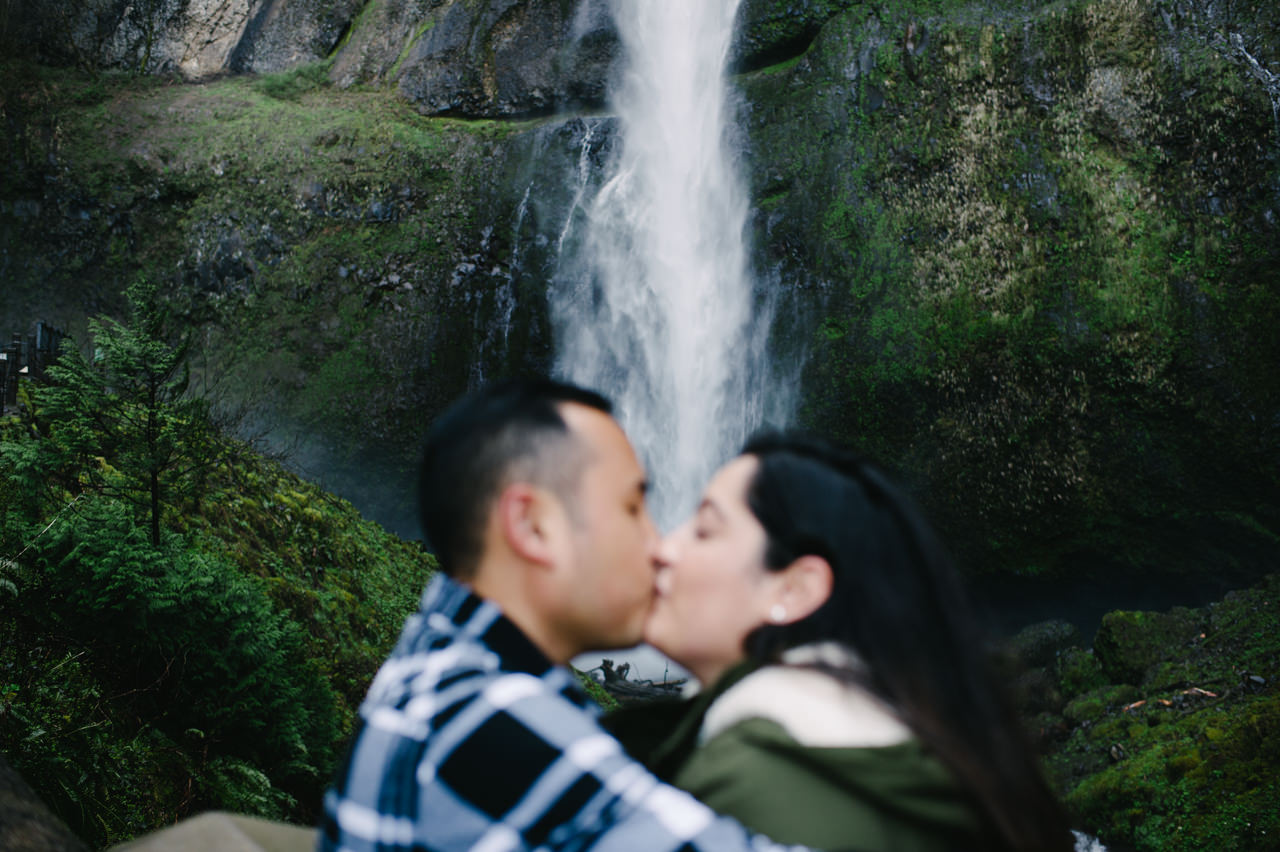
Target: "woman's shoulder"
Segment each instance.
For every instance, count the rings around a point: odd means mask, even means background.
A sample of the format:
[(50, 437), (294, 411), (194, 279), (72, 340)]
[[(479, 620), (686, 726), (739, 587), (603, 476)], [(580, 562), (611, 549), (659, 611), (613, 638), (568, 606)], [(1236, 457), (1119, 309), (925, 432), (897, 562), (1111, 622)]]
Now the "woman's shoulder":
[(781, 841), (831, 849), (854, 847), (870, 850), (909, 849), (925, 852), (963, 848), (985, 848), (974, 839), (981, 836), (981, 823), (969, 799), (948, 768), (901, 721), (867, 692), (820, 671), (772, 665), (749, 675), (717, 698), (705, 715), (700, 744), (674, 777), (674, 782), (713, 808), (734, 817), (748, 827)]
[(752, 672), (719, 696), (707, 709), (698, 739), (704, 743), (748, 720), (762, 719), (774, 723), (800, 746), (821, 748), (868, 748), (899, 745), (913, 739), (913, 732), (883, 701), (858, 684), (839, 678), (823, 670), (789, 665), (772, 665)]

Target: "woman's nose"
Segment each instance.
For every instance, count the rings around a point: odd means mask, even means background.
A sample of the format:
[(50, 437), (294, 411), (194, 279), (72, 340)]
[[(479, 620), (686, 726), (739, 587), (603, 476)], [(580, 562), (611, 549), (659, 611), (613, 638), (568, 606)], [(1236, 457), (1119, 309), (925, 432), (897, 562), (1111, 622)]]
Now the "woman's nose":
[(676, 551), (674, 544), (674, 535), (669, 535), (665, 536), (660, 536), (657, 541), (654, 552), (654, 559), (656, 564), (661, 567), (669, 567), (675, 561)]

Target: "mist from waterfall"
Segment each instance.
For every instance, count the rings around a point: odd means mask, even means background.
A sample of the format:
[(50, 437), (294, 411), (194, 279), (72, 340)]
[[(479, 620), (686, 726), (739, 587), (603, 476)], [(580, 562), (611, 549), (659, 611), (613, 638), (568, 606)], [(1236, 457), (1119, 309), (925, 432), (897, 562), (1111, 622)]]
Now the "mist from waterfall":
[[(612, 7), (624, 51), (624, 67), (611, 95), (618, 133), (595, 196), (578, 202), (560, 238), (562, 249), (553, 289), (552, 310), (557, 336), (557, 371), (565, 378), (604, 391), (617, 404), (619, 419), (639, 450), (656, 486), (652, 506), (659, 525), (667, 530), (692, 508), (709, 475), (763, 422), (786, 415), (770, 376), (766, 348), (771, 313), (767, 298), (755, 292), (747, 258), (746, 230), (748, 205), (731, 138), (736, 113), (725, 71), (739, 0), (618, 0)], [(576, 228), (583, 232), (566, 247)]]

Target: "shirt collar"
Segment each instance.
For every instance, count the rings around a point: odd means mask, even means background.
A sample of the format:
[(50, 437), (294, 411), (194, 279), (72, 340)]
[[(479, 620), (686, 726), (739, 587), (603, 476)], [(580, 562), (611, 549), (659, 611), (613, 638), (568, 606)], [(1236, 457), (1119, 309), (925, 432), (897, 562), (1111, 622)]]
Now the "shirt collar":
[(420, 608), (426, 614), (443, 614), (458, 628), (460, 633), (474, 638), (499, 657), (501, 670), (526, 673), (540, 677), (556, 666), (543, 653), (501, 610), (496, 604), (478, 595), (468, 586), (438, 572), (425, 589)]

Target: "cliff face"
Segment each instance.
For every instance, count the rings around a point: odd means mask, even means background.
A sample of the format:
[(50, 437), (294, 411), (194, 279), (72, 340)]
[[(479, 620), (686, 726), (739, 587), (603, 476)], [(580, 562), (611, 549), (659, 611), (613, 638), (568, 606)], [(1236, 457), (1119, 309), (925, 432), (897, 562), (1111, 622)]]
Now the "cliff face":
[[(1099, 571), (1110, 566), (1250, 574), (1275, 561), (1280, 505), (1274, 457), (1280, 446), (1280, 272), (1280, 14), (1271, 4), (1146, 0), (981, 4), (920, 0), (885, 8), (840, 0), (745, 0), (734, 58), (754, 216), (755, 269), (786, 305), (775, 340), (780, 352), (808, 352), (801, 419), (877, 453), (912, 476), (975, 569), (1027, 573)], [(165, 282), (183, 316), (205, 329), (210, 372), (230, 399), (256, 399), (265, 421), (290, 423), (307, 436), (297, 455), (314, 471), (350, 467), (346, 491), (359, 499), (404, 492), (422, 422), (458, 391), (488, 375), (550, 366), (546, 286), (581, 163), (598, 172), (611, 146), (611, 121), (577, 113), (601, 107), (618, 46), (603, 0), (460, 0), (113, 4), (63, 0), (37, 16), (10, 5), (0, 24), (50, 62), (202, 75), (235, 71), (276, 72), (179, 86), (170, 79), (5, 66), (0, 321), (16, 330), (40, 317), (74, 329), (84, 313), (111, 307), (124, 281), (141, 272)]]
[(478, 117), (546, 113), (555, 109), (603, 105), (608, 72), (616, 55), (616, 38), (605, 0), (490, 0), (481, 4), (467, 0), (67, 0), (23, 5), (8, 0), (0, 25), (11, 43), (28, 46), (42, 62), (148, 73), (176, 73), (188, 80), (201, 80), (229, 73), (286, 71), (323, 59), (331, 62), (330, 77), (343, 88), (368, 82), (396, 86), (425, 113)]
[(201, 79), (227, 72), (266, 72), (283, 70), (330, 55), (363, 4), (359, 0), (75, 0), (52, 0), (40, 4), (8, 2), (2, 24), (13, 41), (33, 49), (40, 61), (96, 69), (107, 68), (154, 73), (176, 72), (189, 79)]
[(424, 14), (419, 1), (387, 0), (368, 4), (349, 41), (337, 51), (331, 76), (339, 86), (376, 82), (394, 85), (425, 114), (477, 117), (512, 117), (603, 106), (608, 75), (617, 54), (617, 40), (605, 0), (568, 3), (557, 0), (494, 0), (485, 4), (435, 1)]
[(502, 183), (509, 126), (423, 120), (392, 91), (329, 91), (305, 71), (255, 79), (240, 77), (195, 87), (26, 69), (6, 75), (8, 178), (0, 211), (5, 287), (0, 303), (0, 327), (21, 332), (32, 318), (44, 317), (84, 340), (84, 313), (116, 310), (123, 284), (141, 274), (160, 282), (181, 322), (202, 328), (193, 356), (195, 368), (220, 405), (250, 408), (248, 423), (272, 424), (303, 470), (334, 484), (388, 522), (411, 534), (407, 469), (414, 464), (423, 419), (488, 371), (506, 370), (506, 339), (519, 354), (546, 350), (537, 310), (516, 316), (500, 331), (491, 321), (511, 292), (509, 223), (515, 211)]
[(930, 13), (924, 4), (890, 13), (859, 7), (831, 16), (793, 60), (743, 76), (760, 264), (772, 264), (780, 281), (830, 294), (809, 326), (817, 331), (806, 384), (807, 418), (909, 467), (976, 568), (1074, 572), (1157, 566), (1249, 575), (1274, 560), (1277, 525), (1276, 451), (1280, 388), (1275, 372), (1280, 209), (1280, 140), (1277, 123), (1280, 15), (1271, 6), (1105, 1)]

